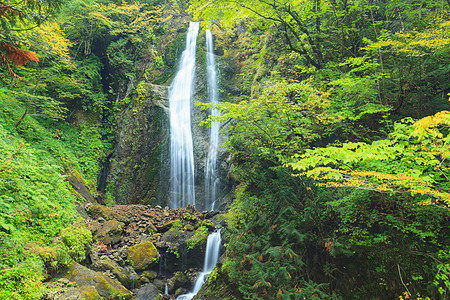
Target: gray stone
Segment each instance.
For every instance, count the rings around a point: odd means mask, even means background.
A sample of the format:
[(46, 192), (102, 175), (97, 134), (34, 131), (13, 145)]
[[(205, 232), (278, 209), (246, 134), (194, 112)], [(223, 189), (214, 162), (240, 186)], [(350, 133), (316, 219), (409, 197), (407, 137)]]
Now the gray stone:
[(149, 283), (144, 285), (138, 289), (135, 290), (135, 300), (150, 300), (161, 299), (161, 295), (159, 291), (155, 285)]

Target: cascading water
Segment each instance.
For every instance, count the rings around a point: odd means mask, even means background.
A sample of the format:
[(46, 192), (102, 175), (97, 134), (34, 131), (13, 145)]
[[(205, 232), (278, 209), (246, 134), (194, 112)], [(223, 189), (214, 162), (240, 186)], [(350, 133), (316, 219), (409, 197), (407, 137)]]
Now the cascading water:
[(181, 295), (176, 298), (178, 300), (189, 300), (193, 298), (197, 293), (205, 282), (207, 278), (207, 276), (211, 273), (215, 266), (219, 257), (220, 251), (221, 242), (221, 238), (220, 231), (218, 231), (210, 234), (207, 239), (207, 243), (205, 256), (203, 270), (198, 276), (193, 289), (191, 293)]
[(195, 205), (194, 176), (194, 169), (193, 146), (191, 126), (191, 101), (195, 71), (195, 60), (196, 44), (199, 28), (199, 22), (191, 22), (189, 26), (188, 33), (186, 39), (186, 47), (182, 55), (179, 69), (169, 89), (170, 132), (170, 161), (171, 165), (170, 170), (170, 207), (175, 208), (185, 207), (188, 204)]
[[(219, 134), (220, 122), (212, 121), (210, 128), (210, 141), (207, 161), (205, 171), (205, 209), (207, 210), (214, 211), (217, 198), (217, 192), (219, 189), (219, 179), (217, 175), (217, 155), (219, 143)], [(215, 63), (213, 43), (212, 35), (210, 30), (206, 30), (206, 36), (207, 58), (206, 56), (207, 71), (208, 95), (211, 103), (218, 104), (218, 99), (217, 70)], [(211, 111), (211, 116), (219, 116), (219, 110), (214, 107)]]

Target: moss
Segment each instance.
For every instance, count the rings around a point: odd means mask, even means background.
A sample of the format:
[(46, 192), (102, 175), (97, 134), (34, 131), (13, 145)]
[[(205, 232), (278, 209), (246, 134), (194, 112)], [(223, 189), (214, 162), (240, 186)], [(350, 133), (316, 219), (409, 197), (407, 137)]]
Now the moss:
[(158, 274), (154, 271), (144, 271), (142, 274), (142, 276), (144, 276), (150, 280), (152, 280), (156, 278)]
[(84, 286), (79, 288), (78, 287), (79, 294), (80, 292), (81, 299), (90, 300), (98, 300), (101, 298), (98, 292), (95, 288), (94, 286)]
[(187, 231), (191, 231), (195, 230), (195, 227), (194, 226), (190, 224), (186, 224), (184, 227), (184, 230)]
[(215, 227), (211, 221), (207, 219), (206, 219), (202, 221), (201, 226), (207, 227), (208, 229), (213, 230), (215, 229)]
[(149, 242), (145, 242), (140, 244), (135, 245), (129, 248), (128, 253), (128, 259), (136, 270), (143, 270), (149, 267), (155, 263), (159, 260), (159, 254), (156, 248), (153, 243)]
[(93, 238), (97, 241), (103, 242), (105, 244), (114, 244), (120, 241), (121, 235), (122, 232), (125, 225), (124, 223), (116, 221), (117, 220), (110, 220), (106, 222), (104, 222), (102, 227), (98, 230)]
[(126, 300), (130, 300), (132, 299), (132, 295), (126, 288), (121, 285), (117, 285), (115, 286), (111, 284), (108, 280), (109, 279), (108, 277), (98, 276), (96, 279), (97, 285), (99, 290), (107, 290), (108, 292), (110, 297), (107, 298), (111, 299)]
[(73, 263), (67, 273), (66, 278), (77, 283), (80, 287), (90, 286), (94, 286), (98, 292), (103, 298), (112, 299), (132, 299), (132, 293), (116, 280), (112, 279), (101, 273), (93, 271), (87, 268), (76, 263)]
[(206, 244), (208, 235), (209, 235), (209, 231), (207, 227), (205, 226), (200, 226), (195, 232), (194, 236), (187, 240), (187, 245), (188, 251), (203, 245)]

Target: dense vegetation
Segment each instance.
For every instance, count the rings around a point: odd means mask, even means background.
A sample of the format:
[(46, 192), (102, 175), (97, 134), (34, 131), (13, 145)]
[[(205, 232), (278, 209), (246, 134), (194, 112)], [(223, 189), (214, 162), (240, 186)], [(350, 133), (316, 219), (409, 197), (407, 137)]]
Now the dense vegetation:
[[(214, 29), (218, 52), (223, 53), (222, 64), (231, 64), (235, 72), (222, 80), (222, 121), (230, 120), (226, 129), (229, 138), (227, 144), (233, 166), (232, 176), (238, 186), (228, 216), (227, 241), (227, 258), (211, 279), (210, 293), (217, 295), (217, 289), (228, 286), (228, 298), (269, 299), (445, 299), (450, 297), (450, 189), (449, 148), (450, 36), (449, 1), (304, 0), (300, 1), (236, 0), (193, 0), (188, 7), (193, 16)], [(42, 281), (85, 256), (91, 237), (75, 211), (76, 201), (83, 201), (65, 180), (66, 176), (77, 176), (95, 195), (102, 161), (113, 146), (117, 118), (133, 98), (145, 97), (145, 82), (164, 84), (171, 76), (177, 58), (168, 50), (171, 13), (182, 14), (189, 5), (181, 1), (144, 0), (135, 2), (78, 0), (11, 1), (0, 3), (0, 299), (38, 299), (45, 290)]]
[(241, 72), (235, 79), (245, 92), (238, 103), (221, 103), (222, 121), (230, 120), (228, 145), (234, 167), (232, 174), (239, 185), (229, 214), (230, 227), (227, 233), (227, 257), (209, 290), (230, 286), (240, 291), (229, 297), (272, 299), (408, 299), (415, 298), (447, 299), (450, 294), (449, 206), (450, 202), (449, 135), (450, 116), (449, 107), (449, 3), (434, 1), (324, 1), (316, 0), (294, 1), (196, 1), (190, 7), (196, 17), (208, 20), (221, 32), (217, 42), (225, 51), (225, 59), (235, 58)]
[[(0, 248), (0, 299), (38, 299), (45, 291), (43, 281), (66, 268), (71, 262), (84, 260), (92, 238), (75, 208), (78, 201), (85, 201), (70, 185), (66, 178), (73, 176), (90, 190), (94, 197), (101, 196), (101, 192), (97, 192), (97, 180), (105, 154), (111, 150), (114, 139), (116, 121), (122, 109), (128, 105), (132, 97), (146, 92), (135, 88), (141, 82), (165, 82), (176, 58), (168, 56), (163, 59), (161, 50), (164, 46), (157, 37), (170, 33), (162, 12), (179, 12), (184, 7), (180, 3), (169, 1), (145, 1), (130, 3), (82, 0), (78, 1), (45, 0), (41, 1), (0, 1)], [(112, 198), (103, 200), (112, 203)]]

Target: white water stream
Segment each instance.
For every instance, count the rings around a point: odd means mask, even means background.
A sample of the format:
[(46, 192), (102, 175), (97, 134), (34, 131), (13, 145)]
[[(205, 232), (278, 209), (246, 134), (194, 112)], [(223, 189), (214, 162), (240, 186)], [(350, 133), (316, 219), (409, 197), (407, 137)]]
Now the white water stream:
[(178, 300), (191, 300), (197, 293), (205, 282), (209, 274), (211, 273), (215, 266), (219, 257), (220, 252), (221, 240), (221, 236), (219, 231), (212, 233), (208, 236), (205, 256), (203, 270), (198, 276), (193, 289), (190, 293), (181, 295), (176, 298)]
[(171, 208), (176, 208), (185, 207), (189, 204), (195, 205), (194, 176), (194, 167), (193, 146), (191, 124), (191, 101), (193, 90), (193, 85), (195, 74), (195, 62), (196, 44), (199, 28), (199, 22), (191, 22), (188, 31), (186, 39), (186, 47), (182, 55), (178, 71), (169, 89), (170, 132), (170, 202)]
[[(219, 189), (219, 179), (217, 175), (217, 155), (219, 144), (219, 136), (220, 122), (212, 121), (210, 128), (210, 139), (209, 148), (205, 172), (205, 209), (207, 210), (214, 211), (217, 198), (217, 192)], [(215, 63), (213, 43), (212, 35), (210, 30), (206, 30), (206, 41), (207, 55), (206, 59), (207, 71), (208, 96), (211, 103), (218, 104), (218, 99), (217, 70)], [(211, 116), (219, 116), (219, 110), (215, 108), (211, 110)]]

